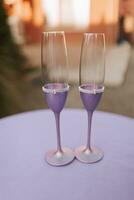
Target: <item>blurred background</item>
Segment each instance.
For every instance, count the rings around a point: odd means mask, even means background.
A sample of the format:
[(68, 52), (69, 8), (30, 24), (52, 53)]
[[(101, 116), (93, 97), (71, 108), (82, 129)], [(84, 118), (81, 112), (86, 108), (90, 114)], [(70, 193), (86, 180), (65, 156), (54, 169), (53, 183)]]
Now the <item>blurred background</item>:
[(79, 63), (80, 47), (82, 40), (82, 36), (84, 32), (104, 32), (106, 36), (106, 69), (105, 84), (106, 88), (99, 106), (98, 110), (109, 112), (113, 112), (118, 114), (122, 114), (130, 117), (134, 117), (134, 51), (133, 47), (134, 39), (134, 0), (52, 0), (1, 0), (0, 3), (0, 117), (4, 117), (16, 113), (37, 109), (47, 108), (41, 89), (41, 75), (40, 52), (40, 40), (42, 31), (63, 30), (65, 31), (69, 59), (69, 73), (71, 89), (67, 100), (66, 107), (73, 108), (83, 108), (79, 97), (78, 86), (78, 71)]

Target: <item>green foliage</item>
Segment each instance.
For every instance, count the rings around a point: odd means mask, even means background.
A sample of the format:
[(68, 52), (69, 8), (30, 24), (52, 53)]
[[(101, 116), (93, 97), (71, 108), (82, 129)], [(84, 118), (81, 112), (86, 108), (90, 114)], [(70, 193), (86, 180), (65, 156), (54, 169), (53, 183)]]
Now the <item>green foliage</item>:
[(21, 71), (22, 67), (23, 66), (25, 62), (25, 58), (24, 57), (21, 53), (19, 48), (17, 44), (15, 44), (12, 38), (12, 36), (9, 27), (7, 23), (7, 16), (4, 9), (3, 5), (3, 1), (1, 0), (0, 1), (0, 68), (2, 67), (3, 69), (3, 66), (11, 69), (11, 68), (18, 71)]
[(18, 96), (18, 92), (16, 87), (15, 80), (20, 74), (23, 70), (24, 65), (26, 61), (24, 56), (21, 54), (19, 46), (13, 41), (9, 26), (8, 27), (7, 20), (7, 16), (5, 10), (3, 6), (3, 0), (0, 0), (0, 117), (10, 114), (15, 106), (19, 105), (19, 101), (17, 100)]
[(17, 76), (11, 71), (7, 70), (7, 72), (4, 68), (3, 72), (1, 69), (0, 78), (0, 117), (3, 117), (7, 115), (11, 114), (16, 111), (18, 110), (15, 110), (20, 108), (20, 103), (19, 96), (20, 96), (16, 86), (15, 87), (15, 82), (17, 83), (16, 81), (12, 80)]

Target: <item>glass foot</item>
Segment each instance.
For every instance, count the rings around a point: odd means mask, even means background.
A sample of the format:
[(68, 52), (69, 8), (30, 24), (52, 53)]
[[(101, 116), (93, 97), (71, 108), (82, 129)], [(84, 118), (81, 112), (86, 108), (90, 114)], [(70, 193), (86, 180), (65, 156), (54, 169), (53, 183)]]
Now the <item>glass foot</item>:
[(62, 152), (54, 150), (52, 150), (48, 151), (45, 156), (45, 161), (46, 159), (47, 163), (53, 166), (62, 166), (66, 165), (70, 163), (74, 160), (74, 153), (71, 149), (64, 147), (66, 148), (62, 148)]
[(84, 163), (91, 164), (89, 163), (94, 163), (102, 159), (104, 155), (103, 156), (103, 152), (99, 149), (95, 147), (94, 146), (91, 150), (86, 148), (85, 146), (82, 146), (78, 148), (75, 150), (75, 155), (78, 160)]

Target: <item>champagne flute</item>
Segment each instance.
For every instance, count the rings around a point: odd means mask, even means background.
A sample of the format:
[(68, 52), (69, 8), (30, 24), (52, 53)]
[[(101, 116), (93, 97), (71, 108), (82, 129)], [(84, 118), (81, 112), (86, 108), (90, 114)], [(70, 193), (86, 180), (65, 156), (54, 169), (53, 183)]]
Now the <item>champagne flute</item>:
[(69, 89), (69, 87), (67, 77), (68, 60), (67, 55), (66, 43), (65, 39), (65, 35), (63, 31), (60, 31), (56, 32), (43, 32), (42, 34), (41, 49), (41, 58), (42, 70), (43, 84), (42, 89), (45, 95), (45, 98), (49, 108), (53, 111), (55, 118), (56, 122), (57, 136), (57, 149), (51, 150), (47, 152), (45, 156), (45, 160), (51, 165), (55, 166), (59, 166), (66, 165), (73, 161), (74, 157), (74, 154), (72, 150), (66, 147), (62, 148), (61, 146), (60, 131), (60, 114), (64, 106), (67, 96)]
[(80, 161), (86, 163), (93, 163), (98, 161), (102, 159), (103, 157), (103, 153), (100, 149), (91, 146), (91, 126), (93, 113), (97, 106), (101, 98), (102, 94), (104, 90), (104, 86), (105, 64), (105, 35), (102, 33), (85, 33), (83, 39), (81, 50), (80, 64), (79, 71), (79, 86), (80, 96), (82, 100), (85, 109), (86, 109), (88, 117), (88, 129), (87, 142), (86, 146), (82, 146), (76, 149), (75, 152), (76, 158)]

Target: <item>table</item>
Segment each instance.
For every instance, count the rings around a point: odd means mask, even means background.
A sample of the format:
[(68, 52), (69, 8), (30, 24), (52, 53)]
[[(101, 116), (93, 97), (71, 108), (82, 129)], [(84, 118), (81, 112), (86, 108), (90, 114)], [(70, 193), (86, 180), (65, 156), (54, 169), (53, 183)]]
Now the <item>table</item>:
[[(19, 114), (4, 118), (0, 120), (0, 200), (90, 200), (134, 200), (134, 120), (129, 118), (108, 113), (98, 112), (94, 112), (92, 132), (92, 143), (103, 149), (105, 155), (102, 161), (89, 165), (81, 163), (76, 160), (68, 166), (60, 167), (53, 167), (48, 165), (44, 160), (44, 153), (49, 149), (55, 147), (56, 143), (55, 124), (53, 113), (47, 110), (37, 110), (39, 111), (28, 112)], [(64, 110), (61, 114), (61, 122), (62, 144), (74, 148), (86, 142), (87, 124), (86, 112), (81, 110), (73, 110)]]

